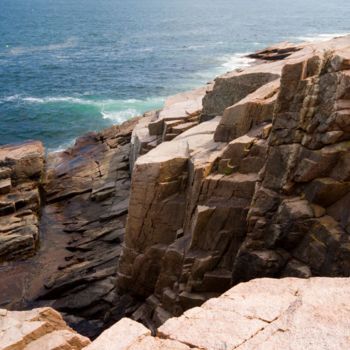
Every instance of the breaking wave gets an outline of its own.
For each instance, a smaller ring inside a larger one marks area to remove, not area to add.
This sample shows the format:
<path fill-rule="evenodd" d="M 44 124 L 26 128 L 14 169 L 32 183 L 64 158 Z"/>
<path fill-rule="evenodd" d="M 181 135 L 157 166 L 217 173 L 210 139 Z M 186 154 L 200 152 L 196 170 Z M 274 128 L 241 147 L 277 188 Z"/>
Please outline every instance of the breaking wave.
<path fill-rule="evenodd" d="M 37 46 L 33 46 L 29 47 L 21 46 L 11 48 L 8 52 L 9 54 L 14 56 L 26 54 L 30 54 L 40 52 L 50 51 L 61 50 L 75 47 L 77 44 L 77 38 L 73 37 L 71 37 L 61 43 L 45 45 Z"/>
<path fill-rule="evenodd" d="M 311 34 L 303 36 L 300 36 L 292 38 L 292 40 L 295 40 L 305 42 L 325 41 L 338 37 L 344 36 L 350 34 L 350 33 L 325 33 L 323 34 Z"/>

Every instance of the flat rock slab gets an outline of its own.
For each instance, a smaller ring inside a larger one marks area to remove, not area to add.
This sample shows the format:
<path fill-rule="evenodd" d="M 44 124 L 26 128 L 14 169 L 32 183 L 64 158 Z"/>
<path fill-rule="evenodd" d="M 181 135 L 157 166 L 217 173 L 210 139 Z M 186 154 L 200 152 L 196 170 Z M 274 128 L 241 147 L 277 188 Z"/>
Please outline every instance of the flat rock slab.
<path fill-rule="evenodd" d="M 349 329 L 350 325 L 350 309 L 345 306 L 350 295 L 350 279 L 332 278 L 313 278 L 309 280 L 287 278 L 282 280 L 272 279 L 259 279 L 238 285 L 216 299 L 211 299 L 200 307 L 189 310 L 182 317 L 170 319 L 158 329 L 158 336 L 162 338 L 171 339 L 188 345 L 195 348 L 215 350 L 225 349 L 346 349 L 350 347 Z"/>
<path fill-rule="evenodd" d="M 58 312 L 50 308 L 42 308 L 29 311 L 8 311 L 0 308 L 0 350 L 56 350 L 60 349 L 65 350 L 79 350 L 89 344 L 90 340 L 78 334 L 67 326 Z"/>
<path fill-rule="evenodd" d="M 0 194 L 6 194 L 10 192 L 12 186 L 11 181 L 11 179 L 3 179 L 5 180 L 0 180 Z"/>
<path fill-rule="evenodd" d="M 149 124 L 149 129 L 150 135 L 161 135 L 163 131 L 164 121 L 173 120 L 183 120 L 185 121 L 189 118 L 200 113 L 202 109 L 202 100 L 206 93 L 207 87 L 201 87 L 201 88 L 194 90 L 178 94 L 167 99 L 163 108 L 156 119 L 157 120 L 152 120 Z"/>
<path fill-rule="evenodd" d="M 44 162 L 44 147 L 40 141 L 29 141 L 23 143 L 17 144 L 13 144 L 0 147 L 0 169 L 4 167 L 10 168 L 12 171 L 11 177 L 17 181 L 24 180 L 29 178 L 38 177 L 42 174 Z"/>
<path fill-rule="evenodd" d="M 295 278 L 275 279 L 263 278 L 240 284 L 228 291 L 218 298 L 210 299 L 200 307 L 196 307 L 185 312 L 181 317 L 168 319 L 165 324 L 158 329 L 156 337 L 152 337 L 149 330 L 142 325 L 132 320 L 124 318 L 99 336 L 95 341 L 84 349 L 89 350 L 163 349 L 184 350 L 190 349 L 215 350 L 288 349 L 298 350 L 341 349 L 348 349 L 350 345 L 349 329 L 350 325 L 350 310 L 347 306 L 350 295 L 350 278 L 312 278 L 308 280 Z"/>

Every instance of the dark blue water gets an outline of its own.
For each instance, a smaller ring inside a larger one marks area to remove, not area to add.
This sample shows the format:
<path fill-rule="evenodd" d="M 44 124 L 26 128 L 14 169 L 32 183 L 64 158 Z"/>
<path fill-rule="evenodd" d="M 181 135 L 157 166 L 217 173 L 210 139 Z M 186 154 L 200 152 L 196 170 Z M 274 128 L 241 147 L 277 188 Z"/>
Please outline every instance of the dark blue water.
<path fill-rule="evenodd" d="M 89 130 L 97 130 L 147 110 L 160 107 L 165 96 L 201 85 L 216 75 L 246 63 L 237 54 L 255 50 L 271 43 L 286 40 L 299 41 L 306 38 L 350 32 L 350 0 L 118 0 L 0 0 L 0 144 L 30 139 L 42 139 L 48 148 L 53 149 L 67 144 L 76 137 Z"/>

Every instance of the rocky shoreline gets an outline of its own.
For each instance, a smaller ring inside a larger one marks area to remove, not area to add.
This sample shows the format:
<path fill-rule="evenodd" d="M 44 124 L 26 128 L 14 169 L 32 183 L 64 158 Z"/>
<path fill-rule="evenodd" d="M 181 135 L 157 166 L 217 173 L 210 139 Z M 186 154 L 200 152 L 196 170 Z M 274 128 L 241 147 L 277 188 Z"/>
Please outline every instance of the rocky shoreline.
<path fill-rule="evenodd" d="M 346 36 L 326 42 L 295 45 L 284 42 L 253 54 L 257 64 L 220 76 L 204 87 L 168 98 L 162 110 L 152 112 L 101 132 L 88 134 L 78 139 L 73 147 L 63 152 L 46 155 L 42 145 L 35 141 L 20 145 L 0 147 L 0 257 L 3 262 L 0 268 L 0 307 L 13 310 L 49 306 L 63 313 L 65 320 L 80 333 L 92 338 L 125 316 L 142 323 L 158 338 L 151 337 L 147 329 L 126 318 L 111 328 L 91 349 L 111 348 L 108 341 L 128 328 L 135 338 L 127 345 L 115 349 L 143 348 L 206 349 L 221 349 L 208 339 L 194 341 L 204 329 L 193 320 L 193 330 L 186 336 L 186 315 L 195 315 L 198 306 L 215 304 L 214 313 L 219 321 L 225 304 L 221 295 L 237 284 L 261 277 L 348 277 L 350 273 L 350 196 L 350 37 Z M 230 325 L 223 340 L 217 335 L 228 348 L 253 348 L 254 332 L 233 342 L 228 332 L 238 332 Z M 327 293 L 326 283 L 334 284 L 334 293 L 348 282 L 337 279 L 315 279 L 313 294 L 319 289 Z M 277 333 L 272 332 L 256 346 L 276 346 Z M 288 284 L 297 290 L 307 285 L 303 280 L 287 279 L 277 285 Z M 274 280 L 256 280 L 257 289 L 275 285 Z M 257 300 L 271 307 L 273 296 Z M 300 345 L 309 340 L 303 332 Z M 292 333 L 280 343 L 292 341 Z M 286 310 L 292 307 L 294 301 L 285 303 Z M 291 320 L 290 327 L 301 332 Z M 81 339 L 80 349 L 88 343 Z M 323 337 L 320 344 L 329 342 Z M 212 316 L 202 318 L 205 323 Z M 245 299 L 251 293 L 246 289 Z M 231 311 L 239 313 L 234 305 Z"/>
<path fill-rule="evenodd" d="M 120 126 L 114 126 L 99 133 L 91 133 L 77 139 L 74 146 L 64 152 L 50 153 L 46 158 L 41 143 L 35 142 L 17 146 L 16 150 L 19 161 L 26 164 L 30 163 L 36 174 L 40 174 L 35 182 L 36 200 L 32 216 L 36 222 L 35 242 L 30 241 L 25 249 L 20 238 L 27 244 L 27 235 L 13 225 L 4 235 L 4 239 L 15 236 L 7 250 L 12 253 L 2 256 L 3 259 L 12 260 L 21 256 L 23 262 L 7 261 L 0 269 L 0 279 L 5 282 L 0 285 L 1 307 L 13 309 L 24 309 L 41 306 L 51 306 L 63 313 L 66 320 L 79 331 L 91 337 L 96 336 L 105 327 L 122 316 L 131 313 L 126 311 L 129 306 L 133 310 L 134 299 L 124 297 L 117 301 L 116 286 L 116 277 L 118 261 L 121 252 L 124 236 L 130 186 L 129 159 L 131 132 L 138 120 L 137 118 Z M 8 215 L 2 216 L 2 220 L 8 223 L 12 221 L 16 222 L 32 209 L 32 201 L 25 206 Z M 20 195 L 14 196 L 18 191 L 15 185 L 7 195 L 16 200 L 15 206 L 25 200 Z M 7 162 L 11 163 L 12 156 L 7 147 L 2 147 Z M 39 243 L 39 228 L 41 238 Z"/>

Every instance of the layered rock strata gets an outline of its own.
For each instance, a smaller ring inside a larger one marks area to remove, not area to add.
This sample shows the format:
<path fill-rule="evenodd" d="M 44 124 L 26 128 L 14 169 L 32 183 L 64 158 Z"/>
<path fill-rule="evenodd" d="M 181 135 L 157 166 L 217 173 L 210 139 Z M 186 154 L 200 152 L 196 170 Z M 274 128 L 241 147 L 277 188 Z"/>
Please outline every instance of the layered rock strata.
<path fill-rule="evenodd" d="M 63 312 L 66 320 L 79 331 L 90 336 L 96 336 L 102 328 L 135 310 L 133 299 L 126 296 L 119 299 L 116 293 L 116 277 L 118 262 L 124 235 L 130 188 L 129 159 L 131 134 L 137 119 L 115 126 L 98 133 L 90 133 L 78 139 L 73 147 L 63 152 L 50 153 L 47 157 L 45 174 L 32 158 L 28 160 L 23 155 L 33 155 L 32 147 L 40 147 L 40 165 L 43 164 L 44 155 L 41 144 L 23 144 L 15 148 L 21 156 L 21 162 L 15 170 L 16 174 L 15 184 L 20 171 L 37 171 L 34 176 L 40 175 L 42 190 L 40 226 L 37 219 L 29 210 L 38 211 L 39 207 L 37 182 L 24 182 L 25 187 L 33 186 L 34 190 L 23 192 L 29 197 L 34 199 L 26 206 L 3 218 L 8 223 L 10 217 L 28 218 L 35 217 L 35 239 L 38 240 L 38 226 L 40 227 L 41 243 L 36 255 L 23 262 L 9 262 L 0 268 L 0 303 L 2 307 L 15 309 L 49 305 Z M 13 184 L 10 195 L 14 198 L 19 185 L 23 187 L 22 181 L 16 188 Z M 8 159 L 10 155 L 9 147 L 4 147 L 3 151 Z M 11 233 L 19 231 L 14 224 Z M 26 223 L 26 232 L 33 226 Z M 23 254 L 26 250 L 21 246 L 19 251 Z M 34 242 L 30 247 L 34 253 Z M 0 244 L 0 249 L 4 249 L 4 245 Z"/>
<path fill-rule="evenodd" d="M 349 215 L 347 201 L 350 188 L 348 176 L 348 119 L 350 43 L 349 36 L 324 43 L 302 45 L 285 57 L 226 74 L 216 79 L 203 98 L 200 124 L 159 145 L 137 159 L 134 165 L 125 242 L 118 270 L 118 288 L 121 293 L 129 293 L 148 300 L 132 317 L 150 326 L 159 325 L 173 315 L 180 315 L 183 311 L 225 291 L 233 284 L 257 277 L 309 276 L 348 276 Z M 149 121 L 144 119 L 142 123 L 143 136 L 146 140 L 151 134 Z"/>
<path fill-rule="evenodd" d="M 45 158 L 43 145 L 37 141 L 30 141 L 24 144 L 4 146 L 0 147 L 0 261 L 22 258 L 27 257 L 34 254 L 39 240 L 39 222 L 41 198 L 40 193 L 41 180 L 44 173 L 44 158 Z"/>
<path fill-rule="evenodd" d="M 98 133 L 88 134 L 77 140 L 74 147 L 62 153 L 51 154 L 48 158 L 48 168 L 46 174 L 44 187 L 47 204 L 45 210 L 55 223 L 55 229 L 65 233 L 69 238 L 64 259 L 55 272 L 45 279 L 43 288 L 40 292 L 40 298 L 45 305 L 51 300 L 50 305 L 56 309 L 75 316 L 66 318 L 72 325 L 90 328 L 93 333 L 105 323 L 118 318 L 119 301 L 115 291 L 118 261 L 121 251 L 121 245 L 124 239 L 125 221 L 128 210 L 130 186 L 129 161 L 131 133 L 137 119 Z M 124 308 L 128 307 L 129 299 L 125 298 Z M 85 326 L 84 319 L 89 320 L 89 324 Z"/>

